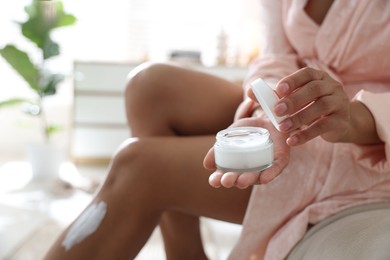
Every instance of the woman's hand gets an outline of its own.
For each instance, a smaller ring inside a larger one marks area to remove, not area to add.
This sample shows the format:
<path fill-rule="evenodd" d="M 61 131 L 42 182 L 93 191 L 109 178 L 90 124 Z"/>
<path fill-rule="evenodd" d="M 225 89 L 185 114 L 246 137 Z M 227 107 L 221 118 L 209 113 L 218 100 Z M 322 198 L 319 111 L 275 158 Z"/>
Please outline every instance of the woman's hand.
<path fill-rule="evenodd" d="M 287 135 L 281 133 L 276 130 L 272 124 L 264 114 L 262 114 L 258 117 L 248 118 L 237 120 L 231 127 L 247 126 L 262 127 L 268 129 L 274 144 L 274 162 L 272 166 L 260 173 L 256 172 L 237 173 L 237 172 L 224 172 L 217 170 L 209 176 L 209 185 L 217 188 L 222 186 L 227 188 L 236 187 L 243 189 L 256 184 L 264 184 L 269 182 L 281 173 L 288 163 L 290 149 L 286 142 Z M 216 169 L 214 157 L 214 149 L 211 147 L 204 160 L 204 164 L 205 168 L 212 170 Z"/>
<path fill-rule="evenodd" d="M 281 99 L 274 108 L 274 111 L 277 116 L 290 116 L 279 124 L 280 128 L 282 132 L 290 135 L 286 143 L 292 146 L 302 144 L 318 136 L 329 142 L 335 142 L 346 141 L 351 130 L 352 125 L 351 114 L 351 102 L 344 90 L 342 84 L 332 78 L 325 72 L 309 68 L 304 68 L 282 79 L 275 90 Z"/>

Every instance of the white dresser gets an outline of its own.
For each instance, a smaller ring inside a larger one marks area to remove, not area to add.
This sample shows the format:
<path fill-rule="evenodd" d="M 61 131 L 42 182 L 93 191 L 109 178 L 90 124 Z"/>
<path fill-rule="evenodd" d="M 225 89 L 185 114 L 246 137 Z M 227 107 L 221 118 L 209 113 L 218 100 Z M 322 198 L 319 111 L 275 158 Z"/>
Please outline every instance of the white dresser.
<path fill-rule="evenodd" d="M 128 73 L 139 64 L 98 63 L 94 62 L 74 62 L 74 103 L 72 117 L 70 152 L 70 156 L 72 160 L 78 163 L 106 163 L 110 158 L 117 147 L 121 143 L 127 138 L 131 136 L 126 120 L 123 94 Z M 228 67 L 220 66 L 214 67 L 192 66 L 192 68 L 222 77 L 235 82 L 242 82 L 247 72 L 247 68 L 237 67 Z"/>

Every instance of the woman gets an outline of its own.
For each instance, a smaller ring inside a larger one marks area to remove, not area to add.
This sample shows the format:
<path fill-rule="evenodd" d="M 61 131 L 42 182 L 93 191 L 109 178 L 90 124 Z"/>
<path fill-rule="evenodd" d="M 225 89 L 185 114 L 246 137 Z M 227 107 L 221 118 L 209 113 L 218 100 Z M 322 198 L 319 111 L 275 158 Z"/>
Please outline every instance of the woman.
<path fill-rule="evenodd" d="M 274 108 L 275 114 L 289 116 L 280 124 L 281 132 L 276 131 L 252 99 L 252 92 L 245 90 L 244 99 L 241 89 L 232 83 L 204 74 L 173 66 L 160 64 L 141 67 L 132 73 L 125 93 L 128 122 L 134 137 L 123 144 L 113 158 L 106 181 L 90 205 L 60 237 L 47 255 L 47 259 L 125 259 L 134 258 L 147 240 L 156 225 L 160 225 L 168 259 L 206 259 L 199 231 L 199 215 L 237 223 L 243 223 L 243 231 L 238 243 L 231 253 L 231 259 L 284 259 L 294 250 L 291 257 L 302 256 L 299 246 L 293 249 L 312 225 L 312 231 L 329 219 L 351 209 L 361 212 L 370 211 L 364 205 L 373 205 L 385 209 L 387 204 L 374 204 L 378 202 L 388 202 L 390 198 L 390 167 L 388 163 L 390 132 L 389 118 L 384 111 L 389 111 L 390 89 L 390 63 L 385 57 L 390 50 L 386 41 L 390 35 L 390 29 L 387 25 L 390 18 L 390 5 L 389 1 L 300 0 L 268 1 L 264 0 L 261 5 L 264 30 L 261 56 L 252 64 L 244 89 L 256 78 L 261 77 L 274 86 L 281 100 Z M 224 173 L 216 171 L 211 174 L 215 167 L 212 147 L 216 132 L 229 126 L 236 115 L 234 126 L 257 126 L 269 129 L 275 145 L 275 164 L 261 173 Z M 209 149 L 203 163 L 209 170 L 203 169 L 202 160 Z"/>

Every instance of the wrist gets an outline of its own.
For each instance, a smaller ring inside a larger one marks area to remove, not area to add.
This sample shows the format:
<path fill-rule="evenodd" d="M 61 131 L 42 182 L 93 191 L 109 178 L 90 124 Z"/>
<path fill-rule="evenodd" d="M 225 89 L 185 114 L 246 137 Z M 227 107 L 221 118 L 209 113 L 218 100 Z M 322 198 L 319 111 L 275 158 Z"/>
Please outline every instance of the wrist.
<path fill-rule="evenodd" d="M 360 101 L 355 100 L 350 103 L 350 123 L 349 128 L 345 137 L 343 141 L 352 143 L 361 144 L 376 144 L 381 142 L 377 133 L 376 129 L 375 120 L 369 109 Z"/>

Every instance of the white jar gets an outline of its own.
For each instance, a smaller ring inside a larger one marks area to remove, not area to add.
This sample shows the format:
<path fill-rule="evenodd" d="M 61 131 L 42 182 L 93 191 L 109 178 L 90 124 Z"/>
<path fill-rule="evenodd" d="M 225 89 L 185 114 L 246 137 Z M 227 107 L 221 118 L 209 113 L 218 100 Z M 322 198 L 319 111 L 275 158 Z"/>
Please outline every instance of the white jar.
<path fill-rule="evenodd" d="M 270 137 L 268 130 L 258 127 L 238 127 L 236 128 L 228 128 L 217 133 L 216 138 L 216 142 L 214 146 L 215 160 L 217 168 L 225 172 L 259 172 L 271 166 L 274 158 L 273 147 L 273 143 Z"/>

